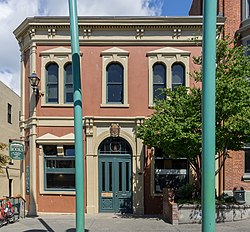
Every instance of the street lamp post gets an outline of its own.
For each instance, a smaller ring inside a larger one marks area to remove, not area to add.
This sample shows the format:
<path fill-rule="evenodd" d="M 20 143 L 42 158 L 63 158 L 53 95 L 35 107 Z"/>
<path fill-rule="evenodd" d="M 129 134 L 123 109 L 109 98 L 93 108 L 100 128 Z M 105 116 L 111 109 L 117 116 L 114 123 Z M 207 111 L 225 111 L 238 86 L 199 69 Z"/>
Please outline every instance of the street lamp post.
<path fill-rule="evenodd" d="M 203 41 L 202 70 L 203 74 L 202 81 L 202 93 L 203 91 L 202 100 L 202 232 L 215 232 L 215 149 L 215 117 L 216 75 L 216 24 L 217 2 L 216 0 L 204 0 L 203 17 Z"/>
<path fill-rule="evenodd" d="M 80 60 L 79 41 L 78 24 L 77 11 L 77 7 L 76 0 L 69 0 L 70 29 L 71 35 L 72 62 L 73 83 L 74 89 L 74 123 L 75 145 L 75 153 L 76 157 L 75 161 L 76 165 L 76 175 L 75 173 L 76 179 L 76 232 L 83 232 L 85 227 L 84 202 L 84 167 L 83 144 L 83 134 L 82 111 L 82 95 L 81 88 L 80 65 Z"/>

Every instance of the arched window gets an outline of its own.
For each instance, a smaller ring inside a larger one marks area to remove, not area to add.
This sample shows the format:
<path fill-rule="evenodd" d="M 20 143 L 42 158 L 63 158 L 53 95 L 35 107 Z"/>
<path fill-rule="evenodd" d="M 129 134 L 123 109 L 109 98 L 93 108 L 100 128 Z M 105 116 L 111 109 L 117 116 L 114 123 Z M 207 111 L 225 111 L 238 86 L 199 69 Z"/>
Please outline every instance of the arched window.
<path fill-rule="evenodd" d="M 124 102 L 123 88 L 124 84 L 124 77 L 123 66 L 118 63 L 110 63 L 112 64 L 108 65 L 106 70 L 107 74 L 107 103 L 119 103 L 123 104 Z"/>
<path fill-rule="evenodd" d="M 100 144 L 99 149 L 99 154 L 130 154 L 131 156 L 132 152 L 131 147 L 129 143 L 124 139 L 120 137 L 111 137 L 107 138 Z"/>
<path fill-rule="evenodd" d="M 174 63 L 172 66 L 172 89 L 173 91 L 176 87 L 180 86 L 184 86 L 185 84 L 185 68 L 182 64 L 178 63 Z"/>
<path fill-rule="evenodd" d="M 72 69 L 72 65 L 73 64 L 69 63 L 64 66 L 64 91 L 65 89 L 64 102 L 67 103 L 72 103 L 73 101 L 73 80 Z"/>
<path fill-rule="evenodd" d="M 46 102 L 49 103 L 58 103 L 58 65 L 55 63 L 51 63 L 46 66 Z"/>
<path fill-rule="evenodd" d="M 153 65 L 153 99 L 164 99 L 166 97 L 165 94 L 162 93 L 162 89 L 166 88 L 166 67 L 165 65 L 160 63 L 157 63 Z"/>

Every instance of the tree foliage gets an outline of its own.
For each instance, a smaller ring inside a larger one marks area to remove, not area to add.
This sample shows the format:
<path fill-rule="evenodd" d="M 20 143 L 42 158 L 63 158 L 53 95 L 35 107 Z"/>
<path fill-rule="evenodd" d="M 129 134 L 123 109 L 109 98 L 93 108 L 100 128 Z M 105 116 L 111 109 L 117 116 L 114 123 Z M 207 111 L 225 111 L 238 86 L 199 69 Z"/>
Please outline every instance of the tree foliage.
<path fill-rule="evenodd" d="M 0 143 L 0 173 L 2 170 L 2 166 L 4 166 L 8 161 L 8 155 L 7 157 L 4 153 L 3 155 L 3 151 L 7 148 L 7 145 L 3 143 Z"/>
<path fill-rule="evenodd" d="M 217 40 L 216 71 L 216 157 L 222 160 L 221 164 L 224 165 L 225 160 L 229 157 L 229 150 L 237 151 L 242 149 L 245 143 L 250 143 L 250 84 L 249 80 L 250 74 L 250 70 L 249 57 L 245 57 L 245 47 L 237 45 L 227 37 L 226 38 Z M 151 117 L 145 120 L 144 124 L 138 127 L 137 132 L 137 136 L 143 140 L 144 144 L 162 149 L 166 156 L 174 158 L 187 158 L 196 173 L 197 180 L 200 184 L 201 178 L 201 161 L 202 129 L 202 116 L 201 112 L 202 90 L 197 87 L 187 88 L 181 87 L 172 91 L 169 89 L 165 89 L 166 99 L 156 101 L 155 106 L 155 110 Z M 191 75 L 197 82 L 202 80 L 202 69 L 196 71 Z M 194 57 L 194 63 L 201 65 L 202 61 L 201 57 Z M 221 165 L 217 171 L 221 169 Z"/>

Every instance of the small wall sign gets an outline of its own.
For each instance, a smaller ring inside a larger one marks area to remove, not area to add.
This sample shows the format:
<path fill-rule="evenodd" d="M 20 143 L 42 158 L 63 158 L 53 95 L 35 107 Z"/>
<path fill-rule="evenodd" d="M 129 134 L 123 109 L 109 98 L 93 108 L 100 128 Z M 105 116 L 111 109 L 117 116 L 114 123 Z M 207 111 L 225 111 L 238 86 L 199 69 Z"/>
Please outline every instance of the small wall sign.
<path fill-rule="evenodd" d="M 9 148 L 9 154 L 11 158 L 11 159 L 16 160 L 23 160 L 24 158 L 24 145 L 22 143 L 18 142 L 13 141 L 15 142 L 10 143 Z"/>

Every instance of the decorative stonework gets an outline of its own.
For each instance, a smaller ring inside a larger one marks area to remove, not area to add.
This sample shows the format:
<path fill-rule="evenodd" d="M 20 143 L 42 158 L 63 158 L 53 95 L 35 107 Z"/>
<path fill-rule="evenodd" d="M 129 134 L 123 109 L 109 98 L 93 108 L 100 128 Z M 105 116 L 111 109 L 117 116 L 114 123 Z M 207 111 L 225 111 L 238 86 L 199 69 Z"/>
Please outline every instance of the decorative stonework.
<path fill-rule="evenodd" d="M 85 37 L 89 38 L 91 36 L 92 30 L 90 28 L 87 28 L 83 29 L 83 37 Z"/>
<path fill-rule="evenodd" d="M 119 137 L 120 133 L 120 125 L 117 123 L 112 123 L 110 127 L 110 136 L 113 137 Z"/>
<path fill-rule="evenodd" d="M 137 29 L 136 30 L 136 38 L 142 38 L 144 35 L 144 29 L 143 28 L 139 28 Z"/>
<path fill-rule="evenodd" d="M 182 32 L 181 28 L 175 29 L 177 28 L 173 29 L 173 38 L 175 38 L 176 36 L 177 40 L 181 35 L 181 31 Z"/>
<path fill-rule="evenodd" d="M 86 135 L 89 136 L 93 136 L 93 129 L 94 119 L 92 118 L 86 118 L 85 122 L 86 130 Z"/>
<path fill-rule="evenodd" d="M 48 30 L 48 37 L 54 37 L 56 34 L 56 29 L 54 28 L 51 29 L 50 27 Z"/>
<path fill-rule="evenodd" d="M 31 38 L 35 36 L 35 29 L 33 27 L 29 32 L 30 39 L 33 39 Z"/>

